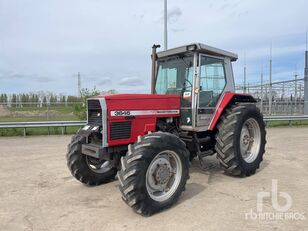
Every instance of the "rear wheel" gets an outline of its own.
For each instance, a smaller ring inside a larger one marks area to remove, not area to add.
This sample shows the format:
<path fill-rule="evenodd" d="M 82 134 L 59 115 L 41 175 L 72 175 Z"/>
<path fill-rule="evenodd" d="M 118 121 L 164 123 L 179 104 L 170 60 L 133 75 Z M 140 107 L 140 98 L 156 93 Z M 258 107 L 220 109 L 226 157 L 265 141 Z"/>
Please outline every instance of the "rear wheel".
<path fill-rule="evenodd" d="M 253 104 L 241 104 L 237 105 L 234 105 L 227 109 L 221 117 L 219 124 L 217 126 L 218 130 L 216 138 L 216 145 L 215 147 L 220 164 L 225 171 L 227 173 L 231 175 L 244 175 L 248 176 L 254 174 L 259 167 L 263 159 L 263 155 L 265 151 L 266 135 L 265 126 L 262 115 L 257 107 Z"/>
<path fill-rule="evenodd" d="M 123 200 L 138 213 L 147 216 L 166 208 L 169 207 L 177 201 L 185 187 L 189 172 L 189 153 L 184 144 L 178 137 L 169 133 L 157 132 L 145 136 L 141 138 L 133 145 L 129 145 L 127 156 L 122 157 L 121 162 L 121 169 L 118 173 L 118 178 L 120 183 L 119 188 L 122 194 Z"/>
<path fill-rule="evenodd" d="M 85 141 L 85 137 L 78 135 L 73 136 L 71 143 L 68 146 L 68 151 L 66 156 L 67 160 L 67 165 L 71 173 L 76 179 L 85 184 L 92 186 L 97 185 L 108 182 L 114 178 L 118 169 L 111 167 L 109 161 L 104 160 L 100 160 L 89 156 L 87 156 L 81 153 L 81 146 Z"/>

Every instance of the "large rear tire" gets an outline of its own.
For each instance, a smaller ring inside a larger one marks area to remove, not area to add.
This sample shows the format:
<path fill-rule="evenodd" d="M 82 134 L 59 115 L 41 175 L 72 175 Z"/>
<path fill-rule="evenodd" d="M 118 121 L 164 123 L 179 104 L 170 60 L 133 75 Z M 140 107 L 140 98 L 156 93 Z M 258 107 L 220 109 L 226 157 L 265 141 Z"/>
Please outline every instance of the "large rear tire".
<path fill-rule="evenodd" d="M 91 186 L 99 185 L 103 183 L 106 183 L 114 179 L 115 175 L 116 175 L 117 169 L 110 166 L 108 161 L 103 160 L 99 160 L 95 158 L 87 156 L 81 153 L 81 146 L 85 141 L 85 137 L 78 135 L 73 136 L 71 142 L 68 146 L 68 151 L 66 157 L 67 161 L 67 165 L 72 175 L 78 180 L 84 184 Z"/>
<path fill-rule="evenodd" d="M 232 175 L 243 175 L 248 176 L 254 174 L 259 167 L 263 159 L 263 155 L 265 151 L 266 137 L 265 123 L 264 123 L 262 115 L 255 104 L 239 104 L 237 105 L 233 105 L 226 110 L 217 126 L 218 130 L 216 137 L 216 145 L 215 147 L 220 164 L 226 173 Z"/>
<path fill-rule="evenodd" d="M 128 206 L 141 215 L 148 216 L 161 210 L 169 207 L 175 203 L 185 188 L 186 182 L 189 176 L 189 153 L 186 148 L 185 143 L 176 136 L 170 133 L 156 132 L 139 138 L 135 144 L 129 145 L 127 155 L 121 158 L 121 169 L 118 173 L 119 184 L 119 188 L 122 194 L 122 198 Z"/>

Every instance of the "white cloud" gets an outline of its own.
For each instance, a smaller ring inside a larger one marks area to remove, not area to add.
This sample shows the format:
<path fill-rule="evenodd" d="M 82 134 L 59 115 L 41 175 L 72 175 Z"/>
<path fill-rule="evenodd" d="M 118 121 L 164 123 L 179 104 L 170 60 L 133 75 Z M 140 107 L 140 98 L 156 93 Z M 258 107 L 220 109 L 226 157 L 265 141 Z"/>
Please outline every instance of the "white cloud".
<path fill-rule="evenodd" d="M 104 86 L 109 85 L 109 87 L 111 83 L 112 85 L 112 79 L 110 77 L 106 77 L 101 79 L 99 78 L 96 79 L 99 80 L 97 83 L 98 86 Z"/>
<path fill-rule="evenodd" d="M 141 78 L 137 77 L 126 77 L 128 78 L 123 78 L 119 81 L 119 85 L 128 86 L 138 86 L 143 85 L 143 80 Z"/>
<path fill-rule="evenodd" d="M 77 93 L 77 87 L 76 74 L 79 70 L 82 74 L 82 87 L 92 88 L 95 84 L 104 91 L 111 87 L 115 89 L 149 92 L 150 84 L 151 62 L 150 58 L 151 46 L 155 43 L 163 44 L 163 23 L 160 19 L 163 11 L 163 1 L 143 1 L 133 0 L 129 1 L 119 0 L 114 1 L 52 0 L 39 1 L 31 0 L 24 1 L 12 0 L 1 1 L 0 14 L 0 70 L 6 70 L 0 74 L 0 91 L 32 91 L 47 88 L 58 92 Z M 249 81 L 257 81 L 263 63 L 267 63 L 269 52 L 269 43 L 273 42 L 274 73 L 291 72 L 295 69 L 301 70 L 303 66 L 303 52 L 305 40 L 305 30 L 308 20 L 307 12 L 308 4 L 307 0 L 298 0 L 292 4 L 288 0 L 274 1 L 215 0 L 201 1 L 168 0 L 168 7 L 169 29 L 168 34 L 169 48 L 197 41 L 238 53 L 240 58 L 238 62 L 233 65 L 237 81 L 242 81 L 243 54 L 246 50 Z M 22 80 L 31 73 L 55 80 L 46 84 L 38 81 L 34 78 Z M 124 76 L 144 76 L 143 81 L 135 81 Z M 92 73 L 96 73 L 94 80 L 85 78 Z M 17 73 L 7 80 L 6 73 Z M 112 84 L 107 81 L 101 76 L 107 76 L 111 78 Z"/>
<path fill-rule="evenodd" d="M 169 8 L 167 15 L 167 17 L 169 21 L 167 22 L 172 23 L 173 23 L 177 22 L 181 15 L 182 15 L 182 11 L 179 7 L 175 7 L 170 9 Z"/>

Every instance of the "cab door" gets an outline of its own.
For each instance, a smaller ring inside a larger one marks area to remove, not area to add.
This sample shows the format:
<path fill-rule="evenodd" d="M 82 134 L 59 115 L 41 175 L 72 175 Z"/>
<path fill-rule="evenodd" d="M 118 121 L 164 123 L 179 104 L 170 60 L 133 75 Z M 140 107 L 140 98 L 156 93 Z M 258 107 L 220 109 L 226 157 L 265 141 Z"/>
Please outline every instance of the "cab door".
<path fill-rule="evenodd" d="M 221 96 L 225 88 L 226 84 L 226 78 L 225 63 L 224 58 L 215 57 L 211 56 L 203 55 L 199 55 L 199 89 L 197 99 L 197 120 L 196 118 L 197 127 L 206 127 L 210 124 L 211 120 L 214 115 L 216 107 Z"/>

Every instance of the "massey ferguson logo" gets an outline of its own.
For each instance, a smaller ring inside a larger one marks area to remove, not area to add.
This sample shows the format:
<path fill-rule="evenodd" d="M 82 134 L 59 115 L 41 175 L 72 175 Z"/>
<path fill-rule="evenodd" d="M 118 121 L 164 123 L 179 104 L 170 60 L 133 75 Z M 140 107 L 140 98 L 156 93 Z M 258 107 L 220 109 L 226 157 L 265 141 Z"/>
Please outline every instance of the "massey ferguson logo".
<path fill-rule="evenodd" d="M 139 110 L 125 111 L 119 110 L 121 111 L 111 111 L 111 116 L 141 116 L 158 115 L 166 115 L 179 114 L 179 110 Z"/>
<path fill-rule="evenodd" d="M 130 111 L 112 111 L 111 114 L 111 116 L 130 116 Z"/>

